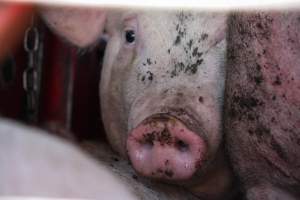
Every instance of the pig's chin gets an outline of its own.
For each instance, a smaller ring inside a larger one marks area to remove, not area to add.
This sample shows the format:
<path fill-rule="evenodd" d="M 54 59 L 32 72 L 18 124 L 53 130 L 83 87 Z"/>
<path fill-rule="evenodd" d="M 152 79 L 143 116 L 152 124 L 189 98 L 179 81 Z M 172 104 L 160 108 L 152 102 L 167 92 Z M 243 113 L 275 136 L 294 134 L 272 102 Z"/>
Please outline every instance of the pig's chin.
<path fill-rule="evenodd" d="M 149 178 L 165 180 L 166 181 L 182 181 L 191 179 L 196 172 L 202 167 L 206 153 L 206 144 L 203 138 L 196 133 L 187 128 L 183 122 L 176 118 L 166 114 L 164 115 L 157 115 L 149 117 L 141 123 L 129 133 L 127 141 L 127 148 L 129 157 L 133 166 L 137 172 L 141 175 Z"/>

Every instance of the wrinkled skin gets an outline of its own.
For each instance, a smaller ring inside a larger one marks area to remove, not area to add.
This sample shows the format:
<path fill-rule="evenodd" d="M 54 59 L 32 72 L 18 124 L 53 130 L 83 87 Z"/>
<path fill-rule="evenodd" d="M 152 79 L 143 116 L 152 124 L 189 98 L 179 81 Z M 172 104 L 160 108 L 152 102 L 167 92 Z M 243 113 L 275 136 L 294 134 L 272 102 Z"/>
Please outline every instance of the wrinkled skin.
<path fill-rule="evenodd" d="M 86 142 L 82 147 L 96 157 L 97 161 L 89 155 L 81 150 L 75 145 L 61 139 L 54 137 L 43 131 L 38 129 L 25 126 L 12 121 L 1 119 L 0 124 L 0 196 L 11 196 L 34 197 L 98 199 L 127 200 L 135 200 L 139 199 L 150 200 L 166 200 L 170 199 L 179 200 L 185 199 L 194 200 L 198 199 L 181 188 L 176 188 L 165 185 L 159 185 L 144 181 L 138 178 L 126 160 L 124 160 L 116 155 L 104 144 L 97 144 L 96 148 L 92 143 Z"/>
<path fill-rule="evenodd" d="M 223 145 L 222 115 L 224 84 L 225 77 L 224 70 L 226 46 L 226 14 L 213 12 L 207 13 L 184 11 L 118 10 L 108 10 L 105 29 L 109 38 L 106 49 L 100 86 L 102 117 L 109 141 L 114 149 L 125 158 L 129 158 L 134 168 L 140 175 L 170 183 L 183 185 L 200 197 L 207 199 L 215 199 L 224 198 L 231 185 L 231 173 L 226 162 Z M 93 29 L 98 31 L 104 27 L 95 28 L 101 19 L 90 17 L 90 21 L 84 21 L 87 34 L 76 31 L 66 33 L 61 29 L 66 22 L 70 30 L 81 28 L 82 20 L 77 22 L 78 16 L 82 15 L 86 16 L 89 12 L 80 11 L 75 18 L 71 18 L 76 13 L 76 9 L 57 10 L 49 8 L 42 11 L 44 18 L 53 30 L 76 46 L 78 40 L 82 44 L 89 44 L 97 39 L 94 35 Z"/>
<path fill-rule="evenodd" d="M 225 114 L 226 118 L 225 125 L 227 143 L 232 165 L 242 181 L 247 199 L 300 199 L 300 74 L 300 13 L 295 12 L 281 13 L 277 12 L 271 13 L 241 13 L 233 15 L 229 21 L 228 59 L 227 68 Z"/>

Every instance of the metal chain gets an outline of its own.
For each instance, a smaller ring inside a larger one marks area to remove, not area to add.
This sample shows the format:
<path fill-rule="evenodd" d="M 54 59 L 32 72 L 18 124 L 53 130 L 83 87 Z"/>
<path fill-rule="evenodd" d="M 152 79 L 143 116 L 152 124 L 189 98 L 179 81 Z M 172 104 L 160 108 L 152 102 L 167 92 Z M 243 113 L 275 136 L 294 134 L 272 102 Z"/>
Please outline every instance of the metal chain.
<path fill-rule="evenodd" d="M 28 121 L 33 123 L 37 121 L 38 105 L 39 98 L 40 68 L 40 62 L 38 61 L 39 55 L 40 41 L 40 35 L 38 30 L 34 23 L 34 17 L 32 17 L 31 25 L 26 29 L 24 40 L 24 49 L 27 54 L 27 67 L 23 73 L 23 87 L 26 92 L 26 117 Z"/>

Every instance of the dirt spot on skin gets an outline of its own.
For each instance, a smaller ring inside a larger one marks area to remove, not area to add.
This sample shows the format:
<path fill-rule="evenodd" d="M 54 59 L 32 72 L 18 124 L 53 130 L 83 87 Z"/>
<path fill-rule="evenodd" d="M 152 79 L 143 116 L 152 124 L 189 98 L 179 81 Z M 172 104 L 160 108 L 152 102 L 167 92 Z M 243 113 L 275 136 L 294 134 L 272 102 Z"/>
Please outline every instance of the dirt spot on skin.
<path fill-rule="evenodd" d="M 265 136 L 269 136 L 271 132 L 269 128 L 265 127 L 262 125 L 258 125 L 254 131 L 254 132 L 256 135 L 256 136 L 260 137 Z"/>
<path fill-rule="evenodd" d="M 116 157 L 112 157 L 112 160 L 116 162 L 120 161 L 118 160 L 120 159 Z"/>
<path fill-rule="evenodd" d="M 150 58 L 147 58 L 147 61 L 148 65 L 151 65 L 152 63 Z"/>
<path fill-rule="evenodd" d="M 261 23 L 259 21 L 256 25 L 257 28 L 262 29 L 263 27 Z"/>
<path fill-rule="evenodd" d="M 230 107 L 228 114 L 232 119 L 240 121 L 251 121 L 251 123 L 255 123 L 259 121 L 259 117 L 260 115 L 258 111 L 256 110 L 260 110 L 264 108 L 265 104 L 262 100 L 251 91 L 250 95 L 249 93 L 244 94 L 245 91 L 235 91 L 233 95 L 232 96 Z"/>
<path fill-rule="evenodd" d="M 196 61 L 197 62 L 187 66 L 185 70 L 185 73 L 191 75 L 197 73 L 198 69 L 198 67 L 202 64 L 203 60 L 204 59 L 200 59 Z"/>
<path fill-rule="evenodd" d="M 165 160 L 165 164 L 166 166 L 169 165 L 169 160 Z"/>
<path fill-rule="evenodd" d="M 254 115 L 252 113 L 248 113 L 247 115 L 247 119 L 251 121 L 254 121 L 256 119 Z"/>
<path fill-rule="evenodd" d="M 275 117 L 272 117 L 271 120 L 272 123 L 276 123 Z"/>
<path fill-rule="evenodd" d="M 263 83 L 264 79 L 261 71 L 261 67 L 260 64 L 256 63 L 255 65 L 256 66 L 250 69 L 252 70 L 248 69 L 250 70 L 248 74 L 247 72 L 247 75 L 250 81 L 254 81 L 254 83 L 258 86 L 259 86 Z"/>
<path fill-rule="evenodd" d="M 160 134 L 157 134 L 157 141 L 159 141 L 161 145 L 168 144 L 166 145 L 170 145 L 171 144 L 173 139 L 169 131 L 165 128 L 164 127 L 163 132 L 162 130 Z"/>
<path fill-rule="evenodd" d="M 203 54 L 203 52 L 198 52 L 198 47 L 195 47 L 193 50 L 192 55 L 193 57 L 197 57 L 200 58 Z"/>
<path fill-rule="evenodd" d="M 195 48 L 194 49 L 192 55 L 195 56 L 197 55 L 198 51 L 198 47 L 197 47 Z"/>
<path fill-rule="evenodd" d="M 174 174 L 172 170 L 165 170 L 164 173 L 166 176 L 170 178 L 173 177 Z"/>
<path fill-rule="evenodd" d="M 203 63 L 203 59 L 198 59 L 193 63 L 187 64 L 187 65 L 182 62 L 178 62 L 174 64 L 174 68 L 171 72 L 171 78 L 175 77 L 181 74 L 182 73 L 184 73 L 188 75 L 192 75 L 197 73 L 199 66 Z"/>
<path fill-rule="evenodd" d="M 259 101 L 259 100 L 254 97 L 248 96 L 250 97 L 244 96 L 240 96 L 236 95 L 233 97 L 233 101 L 236 105 L 237 103 L 241 109 L 248 109 L 248 110 L 253 108 L 259 105 L 262 105 L 263 103 Z"/>
<path fill-rule="evenodd" d="M 133 179 L 137 180 L 138 178 L 138 176 L 134 174 L 132 176 Z"/>
<path fill-rule="evenodd" d="M 202 96 L 201 95 L 198 99 L 199 102 L 202 103 L 204 102 L 204 100 Z"/>
<path fill-rule="evenodd" d="M 152 145 L 154 144 L 155 136 L 155 132 L 150 132 L 152 133 L 147 133 L 143 135 L 143 142 L 141 143 L 144 143 Z"/>
<path fill-rule="evenodd" d="M 269 131 L 271 130 L 265 127 L 260 124 L 253 130 L 254 129 L 249 129 L 248 132 L 250 136 L 255 136 L 259 138 L 265 137 L 268 136 L 266 137 L 270 136 L 271 131 Z"/>
<path fill-rule="evenodd" d="M 185 64 L 182 62 L 178 62 L 174 64 L 174 68 L 171 72 L 171 78 L 172 78 L 179 75 L 179 73 L 181 73 L 185 68 Z"/>
<path fill-rule="evenodd" d="M 190 39 L 188 43 L 187 44 L 189 48 L 190 50 L 191 48 L 193 43 L 193 39 Z"/>
<path fill-rule="evenodd" d="M 207 39 L 208 38 L 208 34 L 206 33 L 202 33 L 201 36 L 201 40 L 203 41 Z"/>
<path fill-rule="evenodd" d="M 275 82 L 274 80 L 273 85 L 277 85 L 277 86 L 281 85 L 281 80 L 279 76 L 276 76 L 275 78 Z"/>
<path fill-rule="evenodd" d="M 148 76 L 148 80 L 151 81 L 153 80 L 153 73 L 149 71 L 147 71 Z"/>
<path fill-rule="evenodd" d="M 180 43 L 181 39 L 181 38 L 178 34 L 174 42 L 174 45 L 178 45 Z"/>
<path fill-rule="evenodd" d="M 248 132 L 251 137 L 254 133 L 253 130 L 249 129 Z"/>
<path fill-rule="evenodd" d="M 195 169 L 197 169 L 201 168 L 201 167 L 205 161 L 203 159 L 203 161 L 199 159 L 199 160 L 196 161 L 195 165 Z"/>
<path fill-rule="evenodd" d="M 170 145 L 174 144 L 174 139 L 171 135 L 167 129 L 168 128 L 164 128 L 163 130 L 159 132 L 160 131 L 152 131 L 154 132 L 144 134 L 143 137 L 142 141 L 140 141 L 140 143 L 145 144 L 154 145 L 155 140 L 156 141 L 160 143 L 160 145 L 164 146 L 165 145 Z"/>
<path fill-rule="evenodd" d="M 154 75 L 151 71 L 147 71 L 146 74 L 142 75 L 140 74 L 139 73 L 138 78 L 141 77 L 140 80 L 141 81 L 145 84 L 147 83 L 151 83 L 152 82 L 154 78 Z"/>
<path fill-rule="evenodd" d="M 183 152 L 189 150 L 189 145 L 183 141 L 179 138 L 173 136 L 170 132 L 168 128 L 168 125 L 175 126 L 176 121 L 174 121 L 174 119 L 158 115 L 158 116 L 152 118 L 143 122 L 143 125 L 148 126 L 155 129 L 154 131 L 145 133 L 142 138 L 137 141 L 138 142 L 143 145 L 144 144 L 154 145 L 155 144 L 160 145 L 162 146 L 167 145 L 178 150 Z M 159 122 L 159 124 L 164 123 L 163 127 L 159 126 L 157 122 Z M 169 164 L 167 159 L 165 164 Z M 180 95 L 184 95 L 181 93 L 177 94 Z M 183 128 L 182 131 L 184 131 Z"/>
<path fill-rule="evenodd" d="M 274 138 L 272 138 L 270 144 L 272 148 L 282 160 L 287 161 L 288 161 L 288 159 L 287 155 L 284 150 L 277 142 Z"/>
<path fill-rule="evenodd" d="M 159 168 L 155 171 L 157 172 L 153 172 L 151 173 L 153 177 L 154 176 L 157 174 L 164 175 L 168 177 L 168 178 L 172 178 L 174 174 L 174 172 L 173 171 L 169 169 L 165 170 L 163 170 Z"/>
<path fill-rule="evenodd" d="M 260 75 L 256 76 L 254 76 L 254 80 L 257 85 L 260 85 L 263 81 L 264 80 L 262 76 Z"/>

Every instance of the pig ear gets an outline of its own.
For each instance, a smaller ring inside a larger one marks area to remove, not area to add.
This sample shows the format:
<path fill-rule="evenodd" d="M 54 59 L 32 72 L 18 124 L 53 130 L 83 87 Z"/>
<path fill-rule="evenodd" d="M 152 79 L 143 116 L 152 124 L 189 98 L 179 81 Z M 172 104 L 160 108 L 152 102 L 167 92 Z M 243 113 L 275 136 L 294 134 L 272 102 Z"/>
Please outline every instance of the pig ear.
<path fill-rule="evenodd" d="M 61 36 L 70 42 L 80 47 L 87 47 L 97 41 L 101 37 L 104 27 L 106 19 L 106 12 L 100 9 L 84 8 L 75 7 L 71 8 L 61 7 L 43 7 L 40 11 L 41 16 L 52 30 L 57 34 Z"/>

